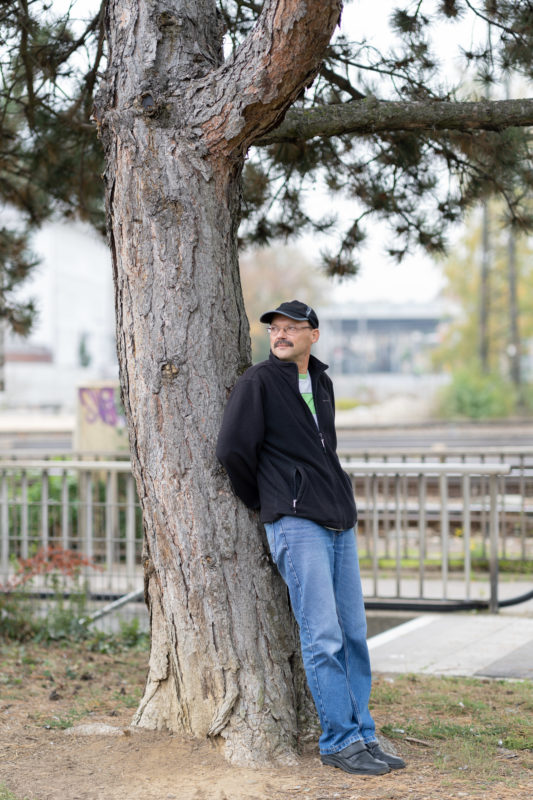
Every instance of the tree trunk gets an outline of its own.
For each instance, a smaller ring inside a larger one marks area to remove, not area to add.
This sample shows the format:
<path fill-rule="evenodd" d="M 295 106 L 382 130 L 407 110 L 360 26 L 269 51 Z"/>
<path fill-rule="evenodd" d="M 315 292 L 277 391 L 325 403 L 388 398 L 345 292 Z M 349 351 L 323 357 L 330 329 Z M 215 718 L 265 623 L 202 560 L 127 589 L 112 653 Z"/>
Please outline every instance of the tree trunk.
<path fill-rule="evenodd" d="M 507 260 L 508 272 L 509 300 L 509 343 L 507 351 L 510 362 L 510 376 L 517 393 L 517 403 L 518 409 L 523 411 L 525 406 L 522 382 L 521 365 L 522 350 L 520 334 L 518 294 L 518 283 L 516 251 L 516 231 L 511 227 L 508 234 Z"/>
<path fill-rule="evenodd" d="M 484 374 L 490 373 L 490 336 L 489 331 L 490 309 L 490 283 L 491 261 L 490 228 L 490 216 L 489 203 L 485 199 L 482 209 L 482 242 L 480 279 L 479 318 L 479 355 L 481 370 Z"/>
<path fill-rule="evenodd" d="M 258 518 L 237 501 L 213 453 L 223 408 L 236 377 L 250 364 L 249 330 L 242 299 L 236 246 L 239 217 L 240 177 L 246 151 L 256 132 L 264 132 L 277 123 L 288 104 L 319 67 L 319 57 L 339 16 L 337 0 L 266 2 L 257 27 L 228 64 L 222 64 L 220 30 L 213 0 L 149 2 L 111 0 L 108 7 L 107 30 L 110 52 L 108 75 L 95 111 L 107 156 L 107 203 L 116 295 L 117 335 L 123 401 L 129 423 L 132 462 L 144 518 L 146 598 L 150 610 L 152 645 L 146 690 L 134 720 L 137 725 L 217 738 L 231 761 L 249 764 L 291 758 L 298 730 L 297 710 L 302 692 L 297 643 L 284 587 L 270 564 Z"/>

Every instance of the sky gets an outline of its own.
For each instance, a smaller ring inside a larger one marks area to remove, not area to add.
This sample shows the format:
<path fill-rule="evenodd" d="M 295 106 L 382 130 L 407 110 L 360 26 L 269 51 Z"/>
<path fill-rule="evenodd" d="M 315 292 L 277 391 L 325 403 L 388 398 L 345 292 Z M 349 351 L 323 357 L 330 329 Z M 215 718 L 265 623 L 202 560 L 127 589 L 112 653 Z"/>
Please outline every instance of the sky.
<path fill-rule="evenodd" d="M 431 301 L 439 294 L 445 285 L 442 266 L 437 264 L 422 251 L 416 251 L 406 256 L 402 263 L 398 264 L 387 256 L 382 245 L 391 235 L 384 221 L 371 221 L 366 225 L 367 239 L 361 251 L 361 269 L 354 279 L 341 282 L 335 291 L 335 299 L 340 302 L 369 302 L 380 301 L 404 303 L 422 303 Z M 378 49 L 390 45 L 392 40 L 388 27 L 384 22 L 397 4 L 388 0 L 353 0 L 344 6 L 341 22 L 341 32 L 349 38 L 359 41 L 363 36 Z M 435 48 L 443 66 L 443 74 L 449 75 L 452 84 L 461 66 L 457 53 L 458 37 L 466 48 L 477 40 L 482 33 L 480 22 L 469 23 L 440 23 L 435 33 Z M 303 245 L 311 258 L 318 245 L 310 236 Z M 450 242 L 457 236 L 458 230 L 450 232 Z M 425 3 L 424 8 L 432 6 Z"/>
<path fill-rule="evenodd" d="M 340 302 L 368 302 L 375 301 L 424 303 L 435 299 L 444 284 L 441 268 L 422 252 L 413 252 L 399 265 L 390 259 L 383 250 L 383 241 L 387 239 L 388 232 L 384 222 L 367 224 L 368 237 L 361 253 L 361 270 L 355 278 L 342 281 L 334 292 L 334 298 Z M 396 4 L 387 0 L 353 0 L 344 6 L 341 24 L 341 32 L 350 39 L 359 40 L 364 36 L 378 48 L 391 40 L 385 21 Z M 437 33 L 439 54 L 443 62 L 443 70 L 454 77 L 459 66 L 455 56 L 458 31 L 466 47 L 480 35 L 479 23 L 476 27 L 440 24 Z M 294 243 L 313 261 L 317 261 L 317 255 L 321 248 L 328 245 L 328 240 L 320 240 L 316 236 L 306 235 Z M 75 4 L 76 11 L 81 15 L 89 14 L 98 8 L 100 0 L 78 0 Z M 65 9 L 71 4 L 70 0 L 54 0 L 54 12 Z M 322 196 L 313 197 L 309 202 L 321 204 L 332 201 Z M 344 209 L 335 201 L 341 216 L 349 216 L 350 210 L 346 203 Z"/>

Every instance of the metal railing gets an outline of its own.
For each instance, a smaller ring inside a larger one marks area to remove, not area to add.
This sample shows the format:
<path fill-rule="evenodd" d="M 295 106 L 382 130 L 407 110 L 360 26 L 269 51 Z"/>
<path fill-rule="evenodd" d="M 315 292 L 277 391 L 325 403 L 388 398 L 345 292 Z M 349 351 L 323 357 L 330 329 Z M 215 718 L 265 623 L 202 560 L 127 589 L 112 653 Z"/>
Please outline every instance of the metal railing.
<path fill-rule="evenodd" d="M 363 556 L 370 560 L 372 580 L 371 592 L 374 599 L 384 596 L 379 584 L 387 583 L 388 598 L 403 598 L 402 578 L 414 571 L 409 562 L 416 563 L 418 586 L 412 598 L 424 599 L 429 566 L 440 567 L 439 590 L 441 599 L 450 600 L 448 591 L 450 564 L 453 558 L 462 562 L 463 582 L 463 599 L 469 599 L 471 595 L 473 528 L 472 488 L 482 480 L 488 481 L 488 494 L 480 497 L 488 518 L 488 559 L 490 595 L 489 609 L 496 612 L 498 605 L 498 569 L 500 555 L 500 516 L 498 488 L 499 479 L 510 472 L 510 465 L 485 464 L 410 462 L 361 462 L 347 461 L 342 464 L 352 477 L 359 510 L 358 530 L 364 545 Z M 451 535 L 450 508 L 461 521 L 460 537 Z M 450 486 L 460 487 L 461 495 L 450 504 Z M 388 567 L 382 564 L 388 560 Z"/>
<path fill-rule="evenodd" d="M 142 586 L 141 556 L 142 550 L 142 520 L 133 477 L 129 461 L 19 460 L 0 461 L 0 579 L 3 583 L 13 574 L 17 560 L 29 558 L 42 548 L 57 547 L 81 553 L 95 564 L 95 568 L 83 567 L 83 582 L 90 594 L 102 597 L 124 594 Z M 43 588 L 44 579 L 38 577 L 33 583 L 34 587 Z"/>
<path fill-rule="evenodd" d="M 378 462 L 386 464 L 391 462 L 432 464 L 461 463 L 471 465 L 473 475 L 477 464 L 509 465 L 510 469 L 499 476 L 498 485 L 501 550 L 501 558 L 519 558 L 524 561 L 533 557 L 533 446 L 509 447 L 470 447 L 448 446 L 442 444 L 431 447 L 407 448 L 370 448 L 358 450 L 340 450 L 340 457 L 349 462 Z M 473 505 L 473 511 L 482 532 L 482 548 L 485 555 L 488 547 L 488 503 L 484 500 L 489 494 L 488 478 L 481 473 L 479 479 L 472 484 L 470 501 Z M 450 486 L 449 502 L 452 522 L 458 517 L 454 511 L 454 503 L 461 490 L 457 483 Z M 356 486 L 357 496 L 365 492 L 365 486 L 360 483 Z"/>
<path fill-rule="evenodd" d="M 473 579 L 473 554 L 486 561 L 490 609 L 496 610 L 498 602 L 498 565 L 501 558 L 526 558 L 533 550 L 533 538 L 530 524 L 533 517 L 533 503 L 525 489 L 531 478 L 527 467 L 513 478 L 518 488 L 523 480 L 525 499 L 512 510 L 505 496 L 506 484 L 513 472 L 513 464 L 483 463 L 481 459 L 451 461 L 433 453 L 424 460 L 389 460 L 345 460 L 343 464 L 352 477 L 359 510 L 360 552 L 367 596 L 391 598 L 438 596 L 447 601 L 459 591 L 462 598 L 470 599 Z M 56 546 L 77 551 L 92 559 L 99 569 L 84 568 L 82 576 L 90 596 L 108 600 L 142 588 L 142 519 L 129 461 L 21 459 L 0 460 L 0 582 L 5 582 L 15 570 L 17 559 L 26 559 L 41 547 Z M 45 590 L 45 579 L 37 579 L 33 588 Z M 461 580 L 457 590 L 456 578 L 459 567 Z"/>

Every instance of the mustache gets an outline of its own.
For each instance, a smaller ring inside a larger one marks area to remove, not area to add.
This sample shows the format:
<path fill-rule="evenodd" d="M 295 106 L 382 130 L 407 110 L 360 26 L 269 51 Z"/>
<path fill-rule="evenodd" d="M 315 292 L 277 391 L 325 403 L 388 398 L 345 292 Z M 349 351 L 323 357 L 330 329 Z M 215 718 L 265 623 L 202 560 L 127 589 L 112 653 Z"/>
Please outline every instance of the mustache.
<path fill-rule="evenodd" d="M 293 343 L 288 340 L 280 339 L 275 342 L 274 347 L 275 348 L 276 348 L 281 345 L 292 347 L 294 346 Z"/>

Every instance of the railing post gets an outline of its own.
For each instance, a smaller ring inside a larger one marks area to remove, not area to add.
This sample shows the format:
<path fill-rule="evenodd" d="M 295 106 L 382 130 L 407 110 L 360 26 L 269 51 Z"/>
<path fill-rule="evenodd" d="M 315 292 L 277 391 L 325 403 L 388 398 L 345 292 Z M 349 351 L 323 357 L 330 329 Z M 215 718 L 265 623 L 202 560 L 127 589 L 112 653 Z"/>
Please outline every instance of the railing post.
<path fill-rule="evenodd" d="M 492 613 L 498 613 L 498 576 L 499 572 L 498 551 L 499 536 L 498 523 L 498 495 L 497 491 L 498 485 L 498 475 L 492 475 L 489 477 L 490 493 L 490 555 L 489 559 L 490 571 L 490 590 L 489 611 Z"/>
<path fill-rule="evenodd" d="M 62 547 L 65 549 L 69 549 L 70 540 L 69 539 L 69 498 L 68 475 L 66 470 L 63 470 L 62 474 L 61 491 L 61 531 Z"/>
<path fill-rule="evenodd" d="M 471 562 L 471 533 L 470 486 L 470 476 L 465 474 L 462 481 L 463 487 L 463 537 L 464 559 L 464 567 L 465 595 L 466 599 L 470 599 Z"/>
<path fill-rule="evenodd" d="M 28 476 L 26 470 L 23 470 L 21 476 L 21 556 L 23 559 L 27 559 L 29 554 L 29 532 L 28 495 Z"/>
<path fill-rule="evenodd" d="M 372 495 L 372 530 L 373 546 L 372 561 L 373 573 L 374 595 L 376 598 L 378 595 L 378 582 L 379 560 L 379 528 L 378 505 L 378 476 L 374 472 L 371 477 Z"/>
<path fill-rule="evenodd" d="M 485 475 L 482 474 L 480 480 L 481 522 L 482 544 L 482 554 L 485 559 L 487 553 L 487 520 L 486 497 L 486 489 L 487 483 Z M 480 460 L 483 465 L 487 462 L 484 454 L 483 453 Z"/>
<path fill-rule="evenodd" d="M 427 481 L 425 473 L 419 476 L 419 594 L 420 598 L 424 598 L 425 567 L 426 549 L 426 513 L 427 491 Z"/>
<path fill-rule="evenodd" d="M 525 467 L 524 456 L 520 455 L 520 471 L 519 490 L 521 499 L 520 506 L 520 528 L 521 550 L 521 556 L 524 561 L 526 558 L 526 523 L 525 504 L 526 500 L 525 481 Z"/>
<path fill-rule="evenodd" d="M 370 524 L 370 513 L 369 509 L 370 505 L 370 496 L 371 492 L 370 485 L 370 476 L 365 474 L 363 483 L 365 499 L 363 520 L 364 522 L 364 536 L 366 551 L 366 556 L 369 557 L 371 552 L 370 539 L 371 541 Z M 352 480 L 355 489 L 355 481 Z"/>
<path fill-rule="evenodd" d="M 4 469 L 1 476 L 0 491 L 0 526 L 1 548 L 0 560 L 3 579 L 7 581 L 9 574 L 9 521 L 8 498 L 8 488 L 7 475 Z"/>
<path fill-rule="evenodd" d="M 401 479 L 402 507 L 402 512 L 403 522 L 402 526 L 403 542 L 403 547 L 404 557 L 407 559 L 409 555 L 409 529 L 408 506 L 408 501 L 409 483 L 407 475 L 403 475 Z"/>
<path fill-rule="evenodd" d="M 135 506 L 134 483 L 133 475 L 128 474 L 127 479 L 126 504 L 126 569 L 128 584 L 128 589 L 132 588 L 135 578 Z"/>
<path fill-rule="evenodd" d="M 93 556 L 93 475 L 89 469 L 82 474 L 84 475 L 85 501 L 86 501 L 84 518 L 85 524 L 85 533 L 84 548 L 86 557 L 92 560 Z M 91 567 L 86 567 L 85 571 L 87 587 L 88 586 Z"/>
<path fill-rule="evenodd" d="M 49 521 L 48 517 L 49 507 L 49 493 L 48 470 L 44 469 L 42 472 L 41 483 L 41 541 L 43 549 L 46 550 L 49 544 Z"/>
<path fill-rule="evenodd" d="M 107 580 L 108 588 L 112 587 L 112 579 L 114 555 L 114 518 L 116 509 L 117 497 L 117 483 L 116 474 L 108 471 L 106 477 L 105 521 L 106 559 Z"/>
<path fill-rule="evenodd" d="M 388 559 L 390 556 L 390 535 L 389 500 L 389 477 L 385 471 L 384 477 L 382 482 L 384 502 L 383 525 L 385 545 L 385 555 Z M 384 457 L 384 462 L 386 462 L 388 458 Z"/>
<path fill-rule="evenodd" d="M 441 567 L 442 583 L 442 595 L 443 599 L 447 599 L 448 595 L 448 568 L 449 546 L 449 526 L 448 503 L 448 486 L 446 474 L 441 474 L 439 478 L 440 495 L 441 513 L 440 517 L 441 521 L 441 543 L 442 563 Z"/>
<path fill-rule="evenodd" d="M 506 476 L 502 474 L 499 479 L 501 499 L 500 516 L 500 526 L 502 545 L 502 557 L 506 559 L 507 553 L 507 531 L 506 508 Z M 500 463 L 503 464 L 504 460 L 503 455 L 500 455 Z"/>
<path fill-rule="evenodd" d="M 401 598 L 401 575 L 402 541 L 401 530 L 402 514 L 400 501 L 401 487 L 401 478 L 399 474 L 394 475 L 395 497 L 395 516 L 396 538 L 396 596 Z"/>

